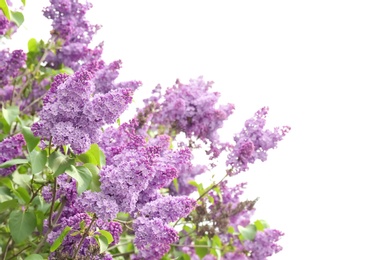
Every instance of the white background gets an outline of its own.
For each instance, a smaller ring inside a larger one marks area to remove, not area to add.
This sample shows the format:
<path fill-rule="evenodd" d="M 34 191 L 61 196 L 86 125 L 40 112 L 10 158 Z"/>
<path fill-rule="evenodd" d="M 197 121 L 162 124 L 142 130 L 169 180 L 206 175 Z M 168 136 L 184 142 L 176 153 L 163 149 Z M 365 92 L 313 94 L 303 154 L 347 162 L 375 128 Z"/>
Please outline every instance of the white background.
<path fill-rule="evenodd" d="M 251 198 L 260 197 L 257 207 L 257 217 L 267 220 L 270 226 L 286 232 L 280 243 L 285 249 L 270 259 L 277 260 L 390 259 L 390 244 L 389 175 L 390 126 L 389 121 L 390 104 L 388 95 L 390 60 L 390 23 L 388 1 L 330 1 L 160 1 L 140 1 L 96 0 L 89 16 L 94 23 L 103 25 L 94 44 L 105 40 L 104 57 L 106 63 L 121 58 L 124 65 L 120 75 L 122 80 L 142 80 L 146 94 L 159 82 L 165 87 L 173 85 L 177 77 L 184 83 L 201 75 L 207 80 L 215 81 L 214 90 L 222 93 L 221 103 L 232 102 L 237 108 L 221 135 L 226 139 L 242 129 L 244 121 L 262 106 L 269 106 L 268 127 L 290 125 L 292 130 L 276 150 L 270 151 L 268 162 L 255 164 L 248 173 L 239 175 L 240 181 L 249 181 L 247 197 Z M 29 36 L 48 40 L 50 23 L 39 14 L 46 1 L 27 1 L 25 26 L 12 40 L 11 48 L 25 48 Z"/>

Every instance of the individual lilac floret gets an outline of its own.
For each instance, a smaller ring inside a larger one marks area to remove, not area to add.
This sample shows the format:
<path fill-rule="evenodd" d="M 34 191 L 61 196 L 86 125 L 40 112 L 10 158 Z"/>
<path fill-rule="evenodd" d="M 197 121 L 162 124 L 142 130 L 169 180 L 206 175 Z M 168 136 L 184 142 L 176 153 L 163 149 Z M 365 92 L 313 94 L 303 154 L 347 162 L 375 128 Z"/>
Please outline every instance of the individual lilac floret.
<path fill-rule="evenodd" d="M 205 141 L 217 142 L 219 137 L 216 131 L 222 127 L 224 121 L 232 114 L 234 107 L 232 104 L 222 105 L 217 108 L 215 107 L 220 95 L 218 92 L 210 92 L 209 90 L 214 82 L 205 82 L 200 76 L 198 79 L 190 81 L 188 85 L 183 84 L 177 81 L 175 85 L 167 90 L 162 101 L 158 101 L 158 97 L 154 100 L 149 99 L 145 101 L 146 106 L 144 110 L 139 110 L 139 113 L 146 114 L 148 108 L 152 103 L 156 111 L 151 120 L 153 125 L 165 125 L 168 129 L 172 127 L 177 132 L 183 131 L 188 138 L 193 136 Z"/>
<path fill-rule="evenodd" d="M 254 241 L 248 240 L 244 241 L 244 248 L 248 253 L 249 259 L 263 260 L 267 260 L 267 257 L 271 256 L 275 253 L 277 253 L 282 250 L 282 247 L 276 243 L 280 238 L 280 237 L 284 235 L 283 233 L 277 230 L 271 229 L 265 229 L 264 232 L 257 231 Z"/>
<path fill-rule="evenodd" d="M 248 170 L 248 164 L 253 163 L 258 159 L 264 162 L 267 158 L 267 152 L 269 149 L 273 149 L 277 147 L 277 143 L 283 139 L 290 129 L 287 125 L 281 128 L 277 127 L 272 131 L 270 130 L 263 130 L 267 119 L 265 119 L 268 112 L 268 108 L 264 107 L 256 113 L 254 117 L 246 121 L 244 129 L 234 137 L 235 145 L 232 151 L 228 156 L 228 159 L 225 165 L 230 165 L 232 168 L 229 175 L 234 175 L 240 172 Z"/>
<path fill-rule="evenodd" d="M 173 197 L 171 196 L 167 196 L 158 199 L 149 203 L 144 206 L 140 212 L 145 217 L 151 219 L 157 218 L 161 219 L 164 223 L 168 223 L 176 221 L 181 218 L 187 216 L 194 208 L 196 204 L 196 201 L 192 199 L 185 196 L 177 196 Z"/>
<path fill-rule="evenodd" d="M 115 200 L 101 192 L 95 192 L 87 191 L 82 194 L 82 196 L 79 200 L 79 202 L 84 209 L 88 212 L 92 212 L 96 214 L 99 219 L 106 220 L 113 220 L 116 216 L 119 211 L 118 206 Z"/>
<path fill-rule="evenodd" d="M 139 251 L 139 255 L 142 259 L 159 260 L 166 253 L 170 250 L 170 244 L 178 240 L 178 235 L 176 231 L 172 228 L 168 226 L 160 219 L 148 219 L 140 217 L 135 220 L 133 224 L 133 228 L 135 232 L 135 236 L 134 243 Z"/>
<path fill-rule="evenodd" d="M 7 49 L 5 50 L 0 51 L 0 86 L 5 86 L 11 82 L 12 78 L 16 77 L 19 73 L 19 70 L 25 65 L 26 59 L 26 54 L 21 50 L 15 50 L 11 52 Z"/>
<path fill-rule="evenodd" d="M 12 159 L 23 156 L 23 151 L 22 149 L 25 144 L 24 137 L 20 134 L 18 134 L 7 138 L 0 142 L 0 164 L 1 164 Z M 4 177 L 12 173 L 16 170 L 16 166 L 10 166 L 12 167 L 4 168 L 0 168 L 0 176 Z"/>
<path fill-rule="evenodd" d="M 97 143 L 101 137 L 101 127 L 107 124 L 113 123 L 127 107 L 131 100 L 130 91 L 121 89 L 92 98 L 91 97 L 94 90 L 94 86 L 91 82 L 92 75 L 88 71 L 81 70 L 70 76 L 61 74 L 56 76 L 52 85 L 43 100 L 44 105 L 40 113 L 40 121 L 32 125 L 32 130 L 35 135 L 40 136 L 48 140 L 52 137 L 52 144 L 57 146 L 69 144 L 74 152 L 78 154 L 86 151 L 92 143 Z"/>

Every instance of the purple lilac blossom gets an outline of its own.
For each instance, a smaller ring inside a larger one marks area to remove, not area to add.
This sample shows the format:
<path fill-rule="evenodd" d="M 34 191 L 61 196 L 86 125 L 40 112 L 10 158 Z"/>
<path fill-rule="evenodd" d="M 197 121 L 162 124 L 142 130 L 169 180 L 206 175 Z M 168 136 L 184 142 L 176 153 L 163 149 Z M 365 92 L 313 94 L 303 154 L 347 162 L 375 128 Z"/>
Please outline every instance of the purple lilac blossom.
<path fill-rule="evenodd" d="M 51 5 L 43 9 L 43 13 L 45 17 L 52 20 L 52 37 L 55 42 L 59 39 L 63 40 L 62 47 L 56 54 L 50 53 L 46 59 L 49 65 L 56 68 L 62 63 L 66 66 L 71 68 L 76 71 L 80 68 L 80 62 L 82 62 L 89 59 L 91 54 L 96 54 L 96 51 L 89 49 L 88 45 L 91 41 L 93 36 L 100 27 L 96 25 L 91 25 L 85 18 L 86 13 L 92 6 L 91 2 L 83 4 L 75 0 L 50 0 Z M 97 47 L 99 50 L 100 46 Z"/>
<path fill-rule="evenodd" d="M 23 136 L 20 134 L 16 134 L 16 135 L 9 137 L 5 139 L 0 142 L 0 164 L 1 164 L 12 159 L 23 156 L 23 152 L 22 148 L 25 143 Z M 16 170 L 16 166 L 10 166 L 12 167 L 4 168 L 0 168 L 0 176 L 3 177 L 9 175 L 15 171 Z"/>
<path fill-rule="evenodd" d="M 52 145 L 63 145 L 70 144 L 71 148 L 78 154 L 86 151 L 92 143 L 97 143 L 100 139 L 102 133 L 100 128 L 106 124 L 113 123 L 127 107 L 131 100 L 130 91 L 123 89 L 113 91 L 106 94 L 91 98 L 95 86 L 90 81 L 92 76 L 89 72 L 82 70 L 71 76 L 61 74 L 56 76 L 49 91 L 48 91 L 43 100 L 44 105 L 39 114 L 41 120 L 32 125 L 32 130 L 35 135 L 40 136 L 48 140 L 52 136 Z"/>
<path fill-rule="evenodd" d="M 281 246 L 276 244 L 280 237 L 284 235 L 283 233 L 277 230 L 273 229 L 265 229 L 264 232 L 258 231 L 253 241 L 248 240 L 244 241 L 244 246 L 245 251 L 249 252 L 249 259 L 263 260 L 267 260 L 267 257 L 271 256 L 275 253 L 277 253 L 282 250 Z"/>
<path fill-rule="evenodd" d="M 134 92 L 138 87 L 142 85 L 143 84 L 139 81 L 133 81 L 117 83 L 114 83 L 115 79 L 119 76 L 119 72 L 118 71 L 121 67 L 122 62 L 120 61 L 122 60 L 117 60 L 103 67 L 103 68 L 96 72 L 95 77 L 92 82 L 94 82 L 96 87 L 95 89 L 95 93 L 101 93 L 103 94 L 108 92 L 111 90 L 119 88 L 126 88 L 131 90 Z"/>
<path fill-rule="evenodd" d="M 134 243 L 139 251 L 139 256 L 145 259 L 156 260 L 161 259 L 162 256 L 169 251 L 171 243 L 177 241 L 178 237 L 177 232 L 173 228 L 168 226 L 160 219 L 148 219 L 140 217 L 135 220 L 133 224 L 133 228 L 135 232 L 135 236 Z"/>
<path fill-rule="evenodd" d="M 169 196 L 165 196 L 149 203 L 144 206 L 140 212 L 145 218 L 151 219 L 160 218 L 164 223 L 168 223 L 176 221 L 181 218 L 187 216 L 194 208 L 196 204 L 196 201 L 192 199 L 185 196 L 174 196 L 176 197 Z"/>
<path fill-rule="evenodd" d="M 104 220 L 113 220 L 116 216 L 119 211 L 117 203 L 111 197 L 100 192 L 96 192 L 86 191 L 82 195 L 79 202 L 84 209 L 88 212 L 95 212 L 98 218 Z"/>
<path fill-rule="evenodd" d="M 92 220 L 88 214 L 83 213 L 79 213 L 68 217 L 63 217 L 59 223 L 60 227 L 56 231 L 49 234 L 47 242 L 52 244 L 66 226 L 73 228 L 65 237 L 61 244 L 60 248 L 56 251 L 50 254 L 49 258 L 50 260 L 59 259 L 63 259 L 60 257 L 67 257 L 69 258 L 74 255 L 75 245 L 78 245 L 82 237 L 82 234 L 70 235 L 73 233 L 80 230 L 80 226 L 81 222 L 84 222 L 84 228 L 87 228 L 90 224 Z M 108 253 L 99 254 L 99 246 L 93 236 L 98 233 L 98 230 L 103 229 L 109 231 L 116 239 L 115 243 L 119 242 L 119 235 L 122 231 L 121 225 L 119 223 L 115 224 L 109 224 L 115 222 L 106 222 L 99 220 L 92 224 L 90 230 L 91 234 L 86 237 L 81 246 L 77 256 L 81 256 L 91 260 L 112 259 L 111 255 Z"/>
<path fill-rule="evenodd" d="M 171 182 L 169 186 L 168 185 L 170 195 L 176 195 L 174 196 L 181 195 L 188 195 L 197 190 L 195 186 L 189 184 L 189 180 L 190 181 L 194 180 L 196 176 L 206 172 L 207 168 L 207 166 L 202 165 L 198 165 L 194 166 L 187 164 L 183 164 L 179 169 L 177 180 L 177 188 L 173 182 Z"/>
<path fill-rule="evenodd" d="M 5 35 L 5 34 L 8 30 L 9 25 L 10 23 L 8 19 L 4 16 L 2 12 L 0 12 L 0 35 Z"/>
<path fill-rule="evenodd" d="M 160 94 L 151 99 L 144 100 L 146 107 L 153 102 L 156 111 L 151 120 L 153 125 L 163 125 L 169 128 L 172 126 L 177 132 L 181 131 L 185 133 L 187 137 L 196 137 L 206 142 L 207 140 L 218 143 L 219 141 L 217 130 L 222 127 L 223 123 L 232 113 L 234 109 L 234 105 L 230 104 L 225 105 L 221 105 L 217 108 L 215 107 L 220 95 L 218 92 L 210 92 L 209 90 L 212 86 L 213 82 L 205 82 L 201 76 L 197 80 L 190 80 L 188 86 L 177 81 L 175 85 L 167 90 L 162 101 L 159 101 L 161 94 L 161 87 L 157 86 L 158 89 L 153 92 Z M 145 113 L 145 110 L 139 110 L 140 113 Z"/>
<path fill-rule="evenodd" d="M 1 50 L 0 53 L 0 87 L 3 87 L 11 83 L 12 78 L 16 77 L 18 74 L 20 69 L 25 65 L 26 59 L 26 54 L 21 50 L 15 50 L 11 52 L 7 49 L 5 50 Z"/>
<path fill-rule="evenodd" d="M 268 108 L 264 107 L 256 113 L 254 117 L 246 120 L 244 129 L 233 138 L 236 143 L 228 157 L 226 165 L 233 167 L 229 175 L 235 175 L 243 171 L 249 170 L 248 164 L 253 163 L 258 159 L 264 162 L 267 158 L 267 152 L 269 149 L 273 149 L 277 147 L 277 143 L 283 139 L 290 129 L 287 125 L 281 128 L 277 127 L 272 131 L 270 130 L 263 130 L 267 119 L 265 119 L 268 112 Z"/>

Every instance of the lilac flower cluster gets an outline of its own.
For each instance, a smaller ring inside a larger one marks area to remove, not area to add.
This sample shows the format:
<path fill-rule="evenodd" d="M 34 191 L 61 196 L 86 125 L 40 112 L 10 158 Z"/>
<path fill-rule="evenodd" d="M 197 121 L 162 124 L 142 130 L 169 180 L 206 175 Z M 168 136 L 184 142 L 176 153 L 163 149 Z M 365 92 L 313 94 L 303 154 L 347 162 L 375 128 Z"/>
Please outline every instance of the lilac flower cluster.
<path fill-rule="evenodd" d="M 103 95 L 97 95 L 91 99 L 91 96 L 94 90 L 94 86 L 91 82 L 91 75 L 88 71 L 81 70 L 70 76 L 61 74 L 56 76 L 52 85 L 43 100 L 44 105 L 40 113 L 40 121 L 33 124 L 32 129 L 35 135 L 48 139 L 52 138 L 53 145 L 63 145 L 70 144 L 72 149 L 77 153 L 81 153 L 86 151 L 92 143 L 96 143 L 100 140 L 101 134 L 100 128 L 106 124 L 111 124 L 123 113 L 127 106 L 131 101 L 131 91 L 127 89 L 120 89 L 112 91 Z"/>
<path fill-rule="evenodd" d="M 46 59 L 49 65 L 56 68 L 62 63 L 76 71 L 81 66 L 80 62 L 84 61 L 96 51 L 88 48 L 88 45 L 91 41 L 93 36 L 100 27 L 96 25 L 91 25 L 85 18 L 85 14 L 93 5 L 89 3 L 82 4 L 75 0 L 50 0 L 51 5 L 43 9 L 44 16 L 52 20 L 52 25 L 53 29 L 52 33 L 54 40 L 60 39 L 63 41 L 62 48 L 55 53 L 50 53 Z"/>
<path fill-rule="evenodd" d="M 26 54 L 21 50 L 15 50 L 11 52 L 7 49 L 5 50 L 1 50 L 0 53 L 0 87 L 3 87 L 11 83 L 12 78 L 16 77 L 18 75 L 20 68 L 21 68 L 25 65 L 26 59 Z"/>
<path fill-rule="evenodd" d="M 113 89 L 122 88 L 127 88 L 132 90 L 133 91 L 134 91 L 143 84 L 139 81 L 133 81 L 123 82 L 115 84 L 114 82 L 117 77 L 119 76 L 119 72 L 118 71 L 121 67 L 122 62 L 119 60 L 117 60 L 105 66 L 98 71 L 96 73 L 95 77 L 93 81 L 94 82 L 96 87 L 95 89 L 95 93 L 106 93 Z"/>
<path fill-rule="evenodd" d="M 8 28 L 10 24 L 9 20 L 4 16 L 2 12 L 0 12 L 0 35 L 5 35 L 5 34 L 8 30 Z"/>
<path fill-rule="evenodd" d="M 62 218 L 59 226 L 56 230 L 56 232 L 52 232 L 48 237 L 48 242 L 52 244 L 66 226 L 73 228 L 64 239 L 61 245 L 60 249 L 50 254 L 49 259 L 68 259 L 72 257 L 77 247 L 81 241 L 83 234 L 90 225 L 91 225 L 89 233 L 82 242 L 77 255 L 79 257 L 85 257 L 82 259 L 101 260 L 111 260 L 112 256 L 108 253 L 99 253 L 99 246 L 93 236 L 98 234 L 100 230 L 105 230 L 109 232 L 113 235 L 114 240 L 113 244 L 118 243 L 120 234 L 122 233 L 122 228 L 120 224 L 116 222 L 107 222 L 100 220 L 98 220 L 91 224 L 92 220 L 88 214 L 84 213 L 78 213 L 71 216 Z M 80 225 L 83 221 L 84 225 Z M 74 232 L 79 232 L 78 234 Z"/>
<path fill-rule="evenodd" d="M 157 111 L 153 115 L 152 124 L 166 126 L 168 129 L 172 127 L 178 132 L 183 131 L 188 138 L 194 136 L 204 141 L 209 140 L 217 143 L 219 138 L 216 130 L 222 127 L 224 121 L 232 114 L 234 108 L 233 104 L 221 105 L 217 108 L 215 107 L 220 95 L 218 92 L 210 92 L 209 90 L 212 86 L 213 82 L 205 82 L 201 76 L 197 79 L 189 82 L 188 86 L 177 81 L 175 85 L 167 90 L 164 96 L 164 100 L 158 101 L 161 99 L 160 86 L 155 91 L 159 96 L 144 101 L 147 108 L 152 102 Z M 138 112 L 145 113 L 145 109 Z"/>
<path fill-rule="evenodd" d="M 277 143 L 283 139 L 290 129 L 287 125 L 281 128 L 277 127 L 272 131 L 270 130 L 263 130 L 267 119 L 265 119 L 268 112 L 268 108 L 264 107 L 256 113 L 254 117 L 246 121 L 244 129 L 233 138 L 236 143 L 228 157 L 226 164 L 227 165 L 232 167 L 231 175 L 239 174 L 237 173 L 248 170 L 248 164 L 253 163 L 258 159 L 264 162 L 267 158 L 267 151 L 277 147 Z"/>
<path fill-rule="evenodd" d="M 0 142 L 0 164 L 12 159 L 23 156 L 23 152 L 22 148 L 25 143 L 23 136 L 20 134 L 18 134 L 7 138 Z M 10 166 L 12 167 L 4 168 L 0 168 L 0 176 L 3 177 L 8 175 L 12 173 L 16 170 L 16 166 Z"/>
<path fill-rule="evenodd" d="M 274 253 L 278 253 L 282 248 L 281 246 L 276 244 L 280 237 L 284 235 L 283 233 L 277 230 L 273 229 L 266 229 L 262 232 L 258 231 L 253 241 L 247 240 L 244 243 L 243 247 L 246 252 L 249 252 L 249 259 L 266 260 L 268 256 L 272 256 Z"/>
<path fill-rule="evenodd" d="M 189 165 L 184 165 L 179 168 L 179 170 L 177 180 L 177 188 L 173 182 L 171 182 L 169 186 L 168 185 L 170 195 L 176 195 L 174 196 L 181 195 L 188 195 L 195 191 L 196 191 L 196 187 L 188 183 L 192 180 L 197 176 L 207 171 L 207 167 L 203 165 L 195 165 L 197 166 Z"/>

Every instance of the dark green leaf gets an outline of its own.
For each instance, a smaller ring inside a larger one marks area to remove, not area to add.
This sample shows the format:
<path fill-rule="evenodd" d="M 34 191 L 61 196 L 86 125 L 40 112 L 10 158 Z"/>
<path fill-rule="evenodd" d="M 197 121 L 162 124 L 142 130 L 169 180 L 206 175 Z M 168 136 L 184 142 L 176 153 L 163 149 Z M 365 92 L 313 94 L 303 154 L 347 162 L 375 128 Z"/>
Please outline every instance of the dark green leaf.
<path fill-rule="evenodd" d="M 42 150 L 38 152 L 38 151 L 35 150 L 30 153 L 30 161 L 32 168 L 32 174 L 36 174 L 41 172 L 44 168 L 46 164 L 47 160 L 47 154 L 46 150 Z"/>
<path fill-rule="evenodd" d="M 100 191 L 100 186 L 101 184 L 99 178 L 100 180 L 99 174 L 99 170 L 97 166 L 93 164 L 89 163 L 85 163 L 83 166 L 87 168 L 88 168 L 92 175 L 92 179 L 89 187 L 87 188 L 91 190 L 91 191 L 98 192 Z"/>
<path fill-rule="evenodd" d="M 44 259 L 41 255 L 37 254 L 33 254 L 31 255 L 30 255 L 26 258 L 24 259 L 27 260 L 42 260 Z"/>
<path fill-rule="evenodd" d="M 255 238 L 257 231 L 256 226 L 252 224 L 249 224 L 249 225 L 245 227 L 239 226 L 238 225 L 238 229 L 241 235 L 243 236 L 244 240 L 253 240 Z"/>
<path fill-rule="evenodd" d="M 65 237 L 69 232 L 72 228 L 68 226 L 67 225 L 56 240 L 55 240 L 50 248 L 50 252 L 54 252 L 62 243 Z"/>
<path fill-rule="evenodd" d="M 40 233 L 44 232 L 43 231 L 43 225 L 45 218 L 44 213 L 41 211 L 35 211 L 35 213 L 37 221 L 37 228 Z"/>
<path fill-rule="evenodd" d="M 40 140 L 40 138 L 34 136 L 34 135 L 29 127 L 22 126 L 22 133 L 26 142 L 27 146 L 29 152 L 33 151 L 34 149 L 38 144 Z"/>
<path fill-rule="evenodd" d="M 11 200 L 5 201 L 0 203 L 0 212 L 2 212 L 8 209 L 13 209 L 17 208 L 19 204 L 18 201 L 19 200 L 13 199 Z"/>
<path fill-rule="evenodd" d="M 68 157 L 57 151 L 55 152 L 54 152 L 49 156 L 48 163 L 49 167 L 53 170 L 53 174 L 55 178 L 56 177 L 61 174 L 65 172 L 65 171 L 70 165 L 74 165 L 75 161 L 75 160 Z"/>
<path fill-rule="evenodd" d="M 7 161 L 1 164 L 0 163 L 0 168 L 7 168 L 14 165 L 23 164 L 28 163 L 28 160 L 26 159 L 13 159 L 8 161 Z"/>
<path fill-rule="evenodd" d="M 80 194 L 88 188 L 91 182 L 92 178 L 92 174 L 89 170 L 89 169 L 83 166 L 80 166 L 76 167 L 72 165 L 66 169 L 66 173 L 77 181 L 77 192 Z"/>
<path fill-rule="evenodd" d="M 24 17 L 22 13 L 20 12 L 18 12 L 10 11 L 11 19 L 9 20 L 13 21 L 19 28 L 23 23 L 24 21 Z"/>
<path fill-rule="evenodd" d="M 3 116 L 6 122 L 9 126 L 15 121 L 19 113 L 19 107 L 15 106 L 11 106 L 5 109 L 3 105 L 2 110 Z M 1 1 L 3 0 L 0 0 Z"/>
<path fill-rule="evenodd" d="M 36 226 L 36 219 L 35 214 L 31 212 L 19 211 L 14 211 L 10 213 L 9 222 L 9 226 L 12 238 L 17 243 L 19 243 L 23 241 L 32 233 Z"/>

